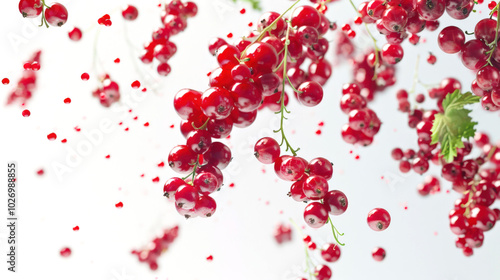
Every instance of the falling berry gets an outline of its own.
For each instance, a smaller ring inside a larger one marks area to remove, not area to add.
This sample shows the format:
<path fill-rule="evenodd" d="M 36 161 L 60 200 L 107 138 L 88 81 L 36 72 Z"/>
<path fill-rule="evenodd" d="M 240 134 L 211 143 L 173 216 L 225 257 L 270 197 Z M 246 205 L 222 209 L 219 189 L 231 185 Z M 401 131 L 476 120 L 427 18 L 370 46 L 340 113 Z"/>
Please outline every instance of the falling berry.
<path fill-rule="evenodd" d="M 70 31 L 68 33 L 69 38 L 73 41 L 79 41 L 82 37 L 82 32 L 79 28 L 75 27 Z"/>
<path fill-rule="evenodd" d="M 22 116 L 25 117 L 29 117 L 31 114 L 31 112 L 27 109 L 26 109 L 22 111 Z"/>
<path fill-rule="evenodd" d="M 245 10 L 244 8 L 240 10 L 240 14 L 245 14 L 246 12 L 246 8 Z"/>
<path fill-rule="evenodd" d="M 131 84 L 131 86 L 132 88 L 137 89 L 140 87 L 141 83 L 137 80 L 135 81 Z"/>
<path fill-rule="evenodd" d="M 10 81 L 8 78 L 3 78 L 2 80 L 2 84 L 7 85 L 11 82 Z"/>
<path fill-rule="evenodd" d="M 88 79 L 90 78 L 88 73 L 84 73 L 81 75 L 81 79 L 84 81 L 90 80 Z"/>
<path fill-rule="evenodd" d="M 158 183 L 160 179 L 159 177 L 156 177 L 152 179 L 153 184 L 154 183 Z"/>
<path fill-rule="evenodd" d="M 51 141 L 56 140 L 57 136 L 55 133 L 51 133 L 47 135 L 47 139 Z"/>
<path fill-rule="evenodd" d="M 60 250 L 60 255 L 63 257 L 69 257 L 71 254 L 72 253 L 70 248 L 66 247 Z"/>
<path fill-rule="evenodd" d="M 386 255 L 386 252 L 383 248 L 377 247 L 372 250 L 372 256 L 375 261 L 380 261 L 384 260 L 384 259 Z"/>
<path fill-rule="evenodd" d="M 70 104 L 71 103 L 71 99 L 69 98 L 65 98 L 64 101 L 65 104 Z"/>

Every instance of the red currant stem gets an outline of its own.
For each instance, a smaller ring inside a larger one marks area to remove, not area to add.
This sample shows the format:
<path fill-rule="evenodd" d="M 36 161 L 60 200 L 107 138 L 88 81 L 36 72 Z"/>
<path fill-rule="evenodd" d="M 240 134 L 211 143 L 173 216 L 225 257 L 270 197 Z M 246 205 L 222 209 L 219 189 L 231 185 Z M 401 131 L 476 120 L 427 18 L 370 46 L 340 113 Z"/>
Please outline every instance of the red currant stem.
<path fill-rule="evenodd" d="M 420 55 L 417 55 L 414 72 L 412 87 L 410 88 L 409 93 L 414 93 L 416 88 L 417 83 L 419 83 L 418 75 L 419 71 Z"/>
<path fill-rule="evenodd" d="M 497 147 L 496 146 L 492 146 L 492 147 L 489 152 L 485 160 L 485 161 L 489 161 L 491 158 L 495 153 Z"/>
<path fill-rule="evenodd" d="M 205 122 L 204 124 L 199 127 L 196 127 L 194 124 L 194 122 L 191 123 L 192 127 L 197 130 L 203 130 L 207 127 L 208 123 L 210 120 L 210 118 L 208 118 Z"/>
<path fill-rule="evenodd" d="M 497 22 L 495 36 L 495 40 L 488 45 L 490 49 L 490 50 L 485 53 L 488 53 L 489 55 L 487 59 L 487 62 L 483 67 L 488 65 L 493 66 L 491 62 L 491 59 L 495 49 L 497 45 L 498 39 L 498 34 L 500 26 L 500 9 L 499 11 L 500 0 L 495 7 L 491 12 L 490 15 L 494 15 L 493 14 L 496 10 L 497 14 Z"/>
<path fill-rule="evenodd" d="M 49 8 L 51 7 L 45 4 L 45 0 L 41 0 L 43 6 L 47 8 Z M 42 12 L 43 14 L 43 11 Z"/>
<path fill-rule="evenodd" d="M 380 49 L 379 49 L 377 44 L 377 40 L 372 34 L 369 28 L 367 23 L 364 23 L 365 28 L 370 38 L 372 39 L 373 43 L 375 57 L 374 68 L 375 68 L 374 75 L 372 79 L 372 80 L 376 80 L 377 78 L 377 73 L 376 69 L 378 68 L 380 63 L 379 54 Z M 350 3 L 358 15 L 358 16 L 362 16 L 354 4 L 352 0 L 349 0 Z"/>
<path fill-rule="evenodd" d="M 191 177 L 191 185 L 194 181 L 195 175 L 196 175 L 196 171 L 199 165 L 200 154 L 199 156 L 198 154 L 196 162 L 193 165 L 193 169 L 189 174 L 184 177 L 182 177 L 182 180 L 186 180 L 187 178 Z"/>
<path fill-rule="evenodd" d="M 309 252 L 307 244 L 304 241 L 305 252 L 306 258 L 305 263 L 306 261 L 306 269 L 305 274 L 306 272 L 309 276 L 309 280 L 313 279 L 314 274 L 313 276 L 312 270 L 310 266 L 312 265 L 314 268 L 314 263 L 311 258 L 309 254 Z M 300 234 L 300 235 L 305 236 L 305 235 L 299 226 L 295 223 L 293 219 L 290 218 L 290 221 L 293 226 Z"/>
<path fill-rule="evenodd" d="M 341 246 L 345 246 L 345 243 L 341 243 L 338 238 L 338 236 L 343 236 L 344 234 L 345 233 L 340 233 L 336 227 L 334 225 L 329 215 L 328 220 L 328 221 L 331 225 L 333 235 L 337 243 Z"/>
<path fill-rule="evenodd" d="M 256 39 L 254 42 L 247 46 L 243 52 L 241 52 L 241 58 L 243 58 L 246 53 L 246 51 L 253 43 L 261 41 L 264 37 L 265 37 L 266 33 L 270 32 L 279 20 L 283 18 L 285 14 L 289 12 L 292 8 L 302 0 L 296 0 L 288 9 L 277 18 L 268 26 L 262 30 L 260 34 Z"/>
<path fill-rule="evenodd" d="M 41 20 L 41 24 L 38 26 L 40 27 L 44 25 L 44 23 L 46 27 L 49 28 L 48 22 L 47 21 L 45 17 L 45 9 L 43 6 L 42 9 L 41 16 L 42 14 Z M 42 0 L 42 5 L 45 6 L 46 6 L 44 0 Z"/>
<path fill-rule="evenodd" d="M 281 132 L 282 139 L 280 145 L 281 146 L 286 142 L 286 151 L 290 150 L 294 157 L 300 149 L 300 147 L 294 150 L 288 141 L 285 134 L 284 129 L 284 120 L 286 119 L 285 112 L 289 114 L 291 112 L 286 109 L 284 102 L 285 98 L 285 89 L 286 81 L 288 78 L 287 73 L 287 69 L 288 47 L 289 43 L 290 23 L 287 28 L 285 42 L 284 47 L 283 68 L 283 72 L 282 89 L 280 103 L 281 101 L 281 109 L 276 113 L 281 115 L 280 126 L 279 130 L 274 130 L 275 134 Z M 289 82 L 290 86 L 292 84 Z"/>
<path fill-rule="evenodd" d="M 471 187 L 471 189 L 467 191 L 466 190 L 466 194 L 468 191 L 468 199 L 466 203 L 461 205 L 462 208 L 466 208 L 464 212 L 464 216 L 468 218 L 469 218 L 470 212 L 470 207 L 471 205 L 474 201 L 473 197 L 475 192 L 476 192 L 476 188 L 475 188 L 477 181 L 472 181 L 471 183 L 470 181 Z"/>

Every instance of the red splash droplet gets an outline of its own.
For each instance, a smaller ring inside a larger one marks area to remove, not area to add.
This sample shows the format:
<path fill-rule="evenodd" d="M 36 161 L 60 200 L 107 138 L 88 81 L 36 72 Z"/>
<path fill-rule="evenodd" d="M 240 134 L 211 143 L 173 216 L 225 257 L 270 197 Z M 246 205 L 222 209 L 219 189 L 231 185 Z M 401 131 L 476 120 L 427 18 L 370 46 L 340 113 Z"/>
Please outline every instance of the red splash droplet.
<path fill-rule="evenodd" d="M 31 112 L 27 109 L 26 109 L 22 111 L 22 116 L 25 117 L 29 117 L 31 114 Z"/>
<path fill-rule="evenodd" d="M 233 36 L 233 34 L 232 33 L 228 33 L 227 36 L 227 38 L 232 38 Z"/>
<path fill-rule="evenodd" d="M 236 185 L 234 183 L 230 183 L 229 187 L 232 188 Z"/>
<path fill-rule="evenodd" d="M 247 24 L 249 25 L 247 26 L 252 27 L 253 25 L 253 23 L 251 22 Z"/>
<path fill-rule="evenodd" d="M 149 122 L 147 122 L 143 124 L 145 125 L 143 126 L 148 127 L 149 126 Z"/>
<path fill-rule="evenodd" d="M 71 99 L 69 98 L 65 98 L 64 101 L 65 104 L 70 104 L 71 103 Z"/>
<path fill-rule="evenodd" d="M 56 140 L 57 136 L 55 133 L 51 133 L 47 135 L 48 140 L 52 141 L 55 140 Z"/>
<path fill-rule="evenodd" d="M 140 91 L 145 92 L 147 91 L 147 88 L 144 88 Z"/>
<path fill-rule="evenodd" d="M 321 135 L 322 133 L 322 131 L 320 130 L 318 130 L 314 133 L 317 135 Z"/>
<path fill-rule="evenodd" d="M 174 124 L 172 124 L 171 123 L 170 128 L 174 128 Z"/>
<path fill-rule="evenodd" d="M 88 73 L 83 73 L 81 76 L 81 80 L 86 81 L 88 81 L 90 77 Z"/>
<path fill-rule="evenodd" d="M 44 170 L 43 169 L 39 169 L 37 172 L 37 175 L 41 176 L 44 175 Z"/>
<path fill-rule="evenodd" d="M 228 139 L 232 138 L 231 137 L 231 135 L 229 135 L 225 138 Z"/>
<path fill-rule="evenodd" d="M 136 116 L 132 119 L 135 120 L 139 119 L 138 118 L 138 116 Z"/>
<path fill-rule="evenodd" d="M 81 130 L 82 129 L 77 126 L 74 127 L 75 131 L 80 132 Z"/>
<path fill-rule="evenodd" d="M 322 121 L 318 123 L 318 126 L 322 127 L 323 125 L 324 127 L 324 122 Z"/>
<path fill-rule="evenodd" d="M 208 71 L 207 76 L 210 76 L 211 74 L 211 72 L 209 72 Z"/>
<path fill-rule="evenodd" d="M 140 176 L 142 179 L 145 175 L 146 174 L 141 174 Z"/>
<path fill-rule="evenodd" d="M 125 127 L 125 131 L 129 131 L 129 130 L 128 126 L 126 129 Z"/>
<path fill-rule="evenodd" d="M 120 63 L 120 58 L 116 58 L 114 61 L 114 63 Z"/>
<path fill-rule="evenodd" d="M 210 262 L 213 261 L 213 257 L 214 256 L 210 255 L 205 259 Z"/>
<path fill-rule="evenodd" d="M 66 143 L 67 141 L 67 139 L 63 139 L 62 138 L 61 143 Z"/>
<path fill-rule="evenodd" d="M 246 8 L 245 10 L 244 8 L 240 10 L 240 14 L 245 14 L 246 12 Z"/>
<path fill-rule="evenodd" d="M 141 83 L 137 80 L 135 81 L 131 84 L 131 86 L 132 88 L 137 89 L 140 87 Z"/>
<path fill-rule="evenodd" d="M 110 158 L 110 155 L 106 155 L 105 158 L 108 159 Z"/>
<path fill-rule="evenodd" d="M 355 157 L 356 160 L 359 160 L 360 158 L 359 154 L 358 156 L 357 154 Z"/>
<path fill-rule="evenodd" d="M 71 254 L 71 249 L 67 247 L 64 248 L 60 250 L 60 255 L 63 257 L 69 257 Z"/>
<path fill-rule="evenodd" d="M 351 154 L 354 152 L 351 150 L 348 152 Z"/>
<path fill-rule="evenodd" d="M 124 122 L 119 122 L 120 127 L 123 123 Z"/>
<path fill-rule="evenodd" d="M 131 113 L 132 113 L 132 109 L 129 109 L 128 112 Z"/>
<path fill-rule="evenodd" d="M 80 229 L 79 226 L 75 226 L 73 229 L 73 231 L 78 231 Z"/>
<path fill-rule="evenodd" d="M 157 166 L 161 168 L 164 167 L 165 163 L 164 165 L 164 162 L 162 162 L 157 165 Z"/>
<path fill-rule="evenodd" d="M 115 207 L 118 208 L 122 208 L 123 207 L 123 203 L 121 202 L 119 202 L 115 204 Z"/>
<path fill-rule="evenodd" d="M 384 178 L 384 176 L 381 176 L 382 181 Z"/>
<path fill-rule="evenodd" d="M 160 179 L 159 177 L 156 177 L 152 179 L 153 184 L 154 183 L 158 183 Z"/>
<path fill-rule="evenodd" d="M 8 78 L 3 78 L 2 80 L 2 84 L 7 85 L 11 82 L 10 81 Z"/>
<path fill-rule="evenodd" d="M 404 206 L 404 210 L 408 210 L 408 207 L 406 206 Z"/>

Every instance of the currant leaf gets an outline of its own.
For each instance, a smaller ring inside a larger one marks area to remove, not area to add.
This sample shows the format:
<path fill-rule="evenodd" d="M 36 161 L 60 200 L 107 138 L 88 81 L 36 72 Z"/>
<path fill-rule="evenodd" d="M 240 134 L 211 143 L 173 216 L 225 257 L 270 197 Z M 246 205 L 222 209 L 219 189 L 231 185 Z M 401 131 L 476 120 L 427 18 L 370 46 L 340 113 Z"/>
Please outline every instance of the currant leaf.
<path fill-rule="evenodd" d="M 457 148 L 464 148 L 463 138 L 469 138 L 474 136 L 475 132 L 475 125 L 478 123 L 473 121 L 469 114 L 472 110 L 464 108 L 464 106 L 479 102 L 480 98 L 472 94 L 471 92 L 461 93 L 459 89 L 446 96 L 442 103 L 444 112 L 436 114 L 433 124 L 432 130 L 432 140 L 431 144 L 440 143 L 441 147 L 441 154 L 447 162 L 451 162 L 457 154 Z"/>

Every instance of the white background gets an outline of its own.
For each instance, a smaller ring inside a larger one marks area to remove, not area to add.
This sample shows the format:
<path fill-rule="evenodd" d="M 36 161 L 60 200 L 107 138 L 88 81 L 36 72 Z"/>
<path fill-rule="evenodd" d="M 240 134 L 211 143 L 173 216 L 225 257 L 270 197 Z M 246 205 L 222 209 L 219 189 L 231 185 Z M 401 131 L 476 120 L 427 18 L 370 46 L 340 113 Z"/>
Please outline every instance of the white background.
<path fill-rule="evenodd" d="M 30 20 L 22 18 L 18 11 L 18 0 L 3 1 L 0 13 L 0 78 L 10 77 L 11 85 L 0 85 L 0 94 L 2 103 L 21 75 L 23 62 L 37 49 L 43 50 L 36 91 L 26 107 L 32 112 L 30 118 L 22 118 L 20 106 L 1 107 L 1 164 L 13 160 L 18 163 L 18 273 L 6 273 L 6 263 L 0 264 L 0 279 L 167 279 L 171 280 L 254 279 L 271 280 L 296 279 L 306 258 L 300 234 L 295 230 L 293 242 L 278 247 L 272 236 L 274 226 L 291 218 L 301 225 L 304 205 L 286 197 L 290 184 L 277 179 L 269 165 L 265 168 L 254 159 L 251 149 L 258 137 L 271 135 L 278 124 L 276 115 L 261 111 L 255 124 L 245 130 L 235 129 L 228 143 L 233 149 L 234 160 L 225 171 L 225 187 L 215 196 L 218 206 L 214 218 L 184 220 L 162 196 L 163 182 L 175 174 L 167 167 L 159 168 L 157 164 L 166 160 L 170 149 L 184 140 L 178 130 L 179 119 L 172 106 L 172 98 L 179 89 L 186 87 L 202 90 L 207 88 L 207 73 L 217 66 L 215 60 L 207 51 L 207 40 L 233 32 L 237 37 L 249 32 L 248 21 L 256 22 L 260 13 L 251 11 L 247 4 L 235 5 L 228 0 L 198 1 L 199 16 L 188 20 L 187 30 L 172 39 L 178 45 L 178 53 L 171 59 L 172 73 L 167 78 L 157 77 L 154 70 L 136 59 L 143 43 L 147 42 L 159 22 L 160 11 L 156 1 L 61 1 L 69 9 L 69 21 L 61 28 L 37 28 Z M 333 217 L 335 225 L 345 233 L 341 259 L 332 265 L 333 279 L 500 279 L 500 243 L 498 226 L 485 234 L 484 247 L 474 251 L 474 257 L 466 258 L 454 244 L 454 235 L 449 231 L 447 214 L 458 194 L 445 192 L 451 185 L 442 181 L 442 193 L 423 198 L 416 193 L 416 186 L 424 177 L 399 173 L 397 163 L 389 157 L 393 147 L 416 148 L 416 133 L 407 127 L 407 116 L 397 111 L 395 92 L 400 87 L 411 88 L 417 54 L 421 55 L 419 77 L 424 83 L 433 84 L 448 76 L 458 77 L 467 91 L 473 77 L 456 56 L 443 54 L 436 46 L 437 32 L 453 21 L 445 13 L 440 29 L 432 33 L 421 33 L 427 42 L 415 47 L 405 42 L 405 57 L 398 67 L 398 85 L 378 95 L 370 107 L 375 110 L 384 124 L 373 145 L 366 148 L 349 146 L 340 139 L 340 128 L 348 119 L 339 109 L 340 87 L 351 80 L 351 71 L 346 62 L 334 67 L 332 78 L 325 87 L 325 99 L 316 109 L 301 107 L 293 100 L 290 106 L 292 113 L 285 125 L 292 144 L 301 147 L 299 155 L 309 160 L 320 155 L 335 163 L 331 188 L 343 190 L 349 198 L 349 209 L 343 216 Z M 116 105 L 110 109 L 102 108 L 90 92 L 97 86 L 96 75 L 106 70 L 120 85 L 123 97 L 136 94 L 129 84 L 136 79 L 149 89 L 138 101 Z M 159 261 L 160 270 L 153 272 L 130 254 L 131 250 L 146 245 L 160 230 L 174 225 L 180 225 L 180 236 Z M 83 134 L 98 129 L 102 120 L 112 122 L 113 132 L 104 134 L 102 142 L 92 145 L 92 151 L 59 179 L 53 165 L 65 164 L 68 156 L 87 138 Z M 385 232 L 374 232 L 366 225 L 366 215 L 373 207 L 383 207 L 391 213 L 392 224 Z M 477 105 L 473 114 L 480 131 L 489 131 L 493 140 L 499 140 L 498 114 L 485 112 Z M 330 6 L 327 16 L 341 25 L 355 17 L 354 11 L 345 0 Z M 135 22 L 124 22 L 119 12 L 120 6 L 129 3 L 136 5 L 141 13 Z M 319 246 L 333 239 L 329 227 L 307 230 Z M 291 1 L 263 1 L 264 10 L 284 11 Z M 83 40 L 75 44 L 66 35 L 71 26 L 78 26 L 84 31 Z M 387 258 L 380 264 L 372 259 L 371 251 L 376 245 L 387 250 Z M 370 43 L 360 26 L 355 26 L 359 50 L 368 48 Z M 470 31 L 484 13 L 454 24 Z M 7 230 L 3 224 L 0 228 L 0 251 L 5 259 Z M 97 26 L 97 18 L 108 12 L 114 24 L 110 27 Z M 438 56 L 438 62 L 433 66 L 424 62 L 430 50 Z M 73 250 L 71 257 L 62 259 L 58 251 L 66 245 Z M 6 213 L 6 190 L 2 187 L 0 205 L 1 213 Z M 325 123 L 321 137 L 315 134 L 320 120 Z M 48 141 L 45 136 L 52 132 L 58 133 L 57 141 Z M 84 82 L 79 77 L 84 72 L 91 74 L 91 80 Z M 0 172 L 1 182 L 6 182 L 6 169 Z M 125 205 L 121 210 L 114 207 L 120 200 Z M 46 171 L 44 176 L 35 175 L 41 167 Z M 334 41 L 327 57 L 332 61 Z M 70 105 L 62 103 L 67 96 L 73 100 Z M 433 167 L 429 174 L 439 174 L 439 168 Z M 151 182 L 155 176 L 160 176 L 160 183 Z M 211 263 L 205 260 L 210 254 L 215 258 Z M 242 15 L 237 11 L 247 7 L 247 13 Z M 112 63 L 117 56 L 122 60 L 120 64 Z M 76 224 L 81 228 L 77 233 L 72 230 Z M 60 142 L 64 137 L 69 141 L 65 145 Z M 98 62 L 92 67 L 94 55 Z"/>

